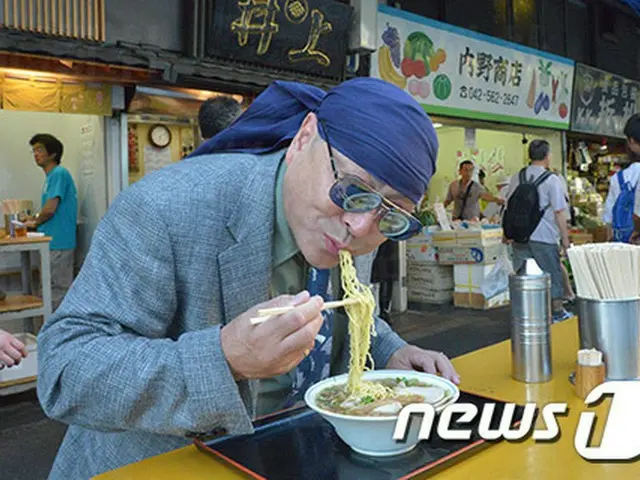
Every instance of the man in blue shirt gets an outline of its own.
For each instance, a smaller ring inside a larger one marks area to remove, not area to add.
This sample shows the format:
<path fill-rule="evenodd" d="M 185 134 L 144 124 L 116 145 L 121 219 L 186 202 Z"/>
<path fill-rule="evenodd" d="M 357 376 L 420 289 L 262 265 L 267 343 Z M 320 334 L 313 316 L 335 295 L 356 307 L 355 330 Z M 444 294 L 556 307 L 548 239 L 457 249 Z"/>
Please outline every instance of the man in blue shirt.
<path fill-rule="evenodd" d="M 56 310 L 73 281 L 74 251 L 76 247 L 77 191 L 73 179 L 68 170 L 60 165 L 63 152 L 63 145 L 58 139 L 49 134 L 37 134 L 31 138 L 30 142 L 36 164 L 43 169 L 46 177 L 41 196 L 42 206 L 39 216 L 31 225 L 37 227 L 37 230 L 53 238 L 50 244 L 51 254 L 51 272 L 52 310 Z"/>

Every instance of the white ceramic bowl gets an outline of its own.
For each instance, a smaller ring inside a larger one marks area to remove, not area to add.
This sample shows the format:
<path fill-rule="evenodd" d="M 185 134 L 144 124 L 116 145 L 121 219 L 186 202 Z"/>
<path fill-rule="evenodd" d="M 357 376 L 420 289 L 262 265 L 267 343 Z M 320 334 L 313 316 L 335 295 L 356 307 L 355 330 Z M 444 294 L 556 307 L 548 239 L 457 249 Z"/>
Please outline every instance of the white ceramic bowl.
<path fill-rule="evenodd" d="M 320 408 L 316 402 L 316 396 L 326 388 L 346 383 L 348 378 L 348 373 L 323 380 L 309 388 L 305 395 L 305 401 L 309 407 L 318 413 L 334 427 L 338 436 L 355 451 L 365 455 L 382 457 L 405 453 L 415 448 L 419 442 L 418 436 L 421 422 L 417 419 L 410 421 L 410 428 L 405 441 L 397 441 L 393 439 L 393 435 L 398 415 L 390 416 L 353 416 L 335 413 Z M 376 370 L 363 373 L 363 380 L 379 380 L 389 378 L 404 377 L 435 385 L 445 390 L 449 395 L 447 400 L 438 402 L 435 406 L 436 412 L 440 412 L 447 406 L 457 401 L 460 394 L 458 387 L 450 381 L 438 376 L 421 372 L 402 370 Z"/>

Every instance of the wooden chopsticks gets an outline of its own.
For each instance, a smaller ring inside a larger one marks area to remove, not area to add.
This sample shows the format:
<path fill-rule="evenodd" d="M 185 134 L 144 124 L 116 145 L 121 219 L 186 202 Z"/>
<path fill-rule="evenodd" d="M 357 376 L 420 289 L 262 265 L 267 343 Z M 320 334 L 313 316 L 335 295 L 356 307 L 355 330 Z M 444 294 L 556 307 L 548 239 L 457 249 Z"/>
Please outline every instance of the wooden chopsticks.
<path fill-rule="evenodd" d="M 280 307 L 258 310 L 258 316 L 250 319 L 251 324 L 256 325 L 264 322 L 271 317 L 289 312 L 297 307 L 292 306 L 285 307 Z M 325 302 L 322 310 L 337 308 L 347 305 L 352 305 L 358 303 L 359 299 L 354 298 L 337 301 Z"/>

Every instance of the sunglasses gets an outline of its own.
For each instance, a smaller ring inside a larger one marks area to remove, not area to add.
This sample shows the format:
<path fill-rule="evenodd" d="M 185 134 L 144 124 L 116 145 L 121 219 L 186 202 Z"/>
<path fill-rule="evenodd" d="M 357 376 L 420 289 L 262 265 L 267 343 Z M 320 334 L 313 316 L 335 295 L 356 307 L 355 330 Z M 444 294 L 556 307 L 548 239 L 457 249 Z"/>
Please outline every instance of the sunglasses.
<path fill-rule="evenodd" d="M 324 122 L 320 121 L 327 143 L 330 161 L 335 180 L 329 191 L 330 198 L 337 206 L 348 212 L 355 213 L 377 212 L 379 230 L 383 235 L 391 240 L 398 241 L 406 240 L 418 234 L 424 227 L 416 217 L 389 200 L 366 183 L 357 177 L 352 175 L 340 176 L 337 170 L 330 140 Z"/>

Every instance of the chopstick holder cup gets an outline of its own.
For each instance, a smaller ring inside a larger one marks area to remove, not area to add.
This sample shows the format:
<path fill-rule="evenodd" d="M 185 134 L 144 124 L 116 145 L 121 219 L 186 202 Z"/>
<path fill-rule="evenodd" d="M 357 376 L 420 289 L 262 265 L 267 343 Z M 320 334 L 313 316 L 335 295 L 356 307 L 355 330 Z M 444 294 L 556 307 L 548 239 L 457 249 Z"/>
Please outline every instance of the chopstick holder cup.
<path fill-rule="evenodd" d="M 577 396 L 583 399 L 596 387 L 605 382 L 606 369 L 602 357 L 602 353 L 594 349 L 582 350 L 578 351 L 578 359 L 576 365 L 575 387 Z"/>

